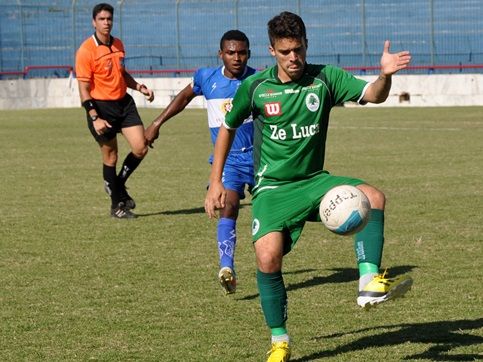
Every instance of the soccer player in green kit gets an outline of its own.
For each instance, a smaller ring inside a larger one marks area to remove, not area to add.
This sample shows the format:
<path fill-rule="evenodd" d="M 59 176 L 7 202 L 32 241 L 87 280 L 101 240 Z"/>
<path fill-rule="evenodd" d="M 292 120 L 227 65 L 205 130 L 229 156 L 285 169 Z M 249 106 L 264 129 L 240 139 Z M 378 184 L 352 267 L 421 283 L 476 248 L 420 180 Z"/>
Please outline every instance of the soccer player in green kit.
<path fill-rule="evenodd" d="M 408 275 L 390 279 L 384 274 L 379 274 L 384 238 L 384 219 L 385 195 L 381 191 L 359 179 L 332 175 L 323 169 L 329 114 L 332 107 L 347 101 L 381 103 L 387 99 L 391 85 L 391 76 L 398 71 L 407 67 L 411 57 L 408 51 L 389 53 L 390 42 L 386 40 L 381 58 L 380 74 L 374 82 L 368 83 L 339 68 L 328 65 L 306 64 L 307 41 L 305 26 L 299 15 L 284 11 L 268 22 L 269 49 L 277 64 L 246 79 L 239 88 L 233 101 L 233 108 L 226 116 L 224 124 L 220 129 L 215 148 L 209 188 L 205 201 L 205 209 L 209 217 L 216 217 L 215 210 L 224 207 L 226 192 L 221 181 L 223 165 L 236 130 L 251 112 L 254 120 L 254 161 L 256 177 L 252 200 L 252 232 L 257 264 L 257 281 L 263 314 L 272 336 L 268 362 L 287 362 L 290 357 L 289 337 L 286 329 L 287 311 L 287 296 L 281 271 L 283 256 L 293 248 L 299 237 L 306 221 L 315 221 L 321 199 L 328 190 L 337 185 L 346 184 L 356 186 L 365 193 L 371 204 L 371 215 L 367 226 L 355 236 L 355 250 L 360 274 L 358 304 L 364 308 L 401 296 L 409 290 L 413 281 Z"/>

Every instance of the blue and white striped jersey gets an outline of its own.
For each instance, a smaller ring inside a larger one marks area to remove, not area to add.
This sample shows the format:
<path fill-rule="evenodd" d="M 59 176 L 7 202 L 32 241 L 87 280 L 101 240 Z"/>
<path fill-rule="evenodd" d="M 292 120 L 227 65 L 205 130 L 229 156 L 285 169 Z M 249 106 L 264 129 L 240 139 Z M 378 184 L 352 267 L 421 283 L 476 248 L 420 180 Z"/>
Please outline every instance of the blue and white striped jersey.
<path fill-rule="evenodd" d="M 215 68 L 200 68 L 194 74 L 192 84 L 193 92 L 197 95 L 203 95 L 207 103 L 207 108 L 208 122 L 212 143 L 215 144 L 219 129 L 225 118 L 226 113 L 230 111 L 232 106 L 232 100 L 242 80 L 255 73 L 257 71 L 250 67 L 246 68 L 245 72 L 240 79 L 230 79 L 223 74 L 224 66 Z M 250 115 L 237 130 L 236 135 L 227 162 L 229 164 L 231 155 L 236 154 L 245 153 L 252 150 L 253 146 L 253 121 Z M 247 162 L 252 163 L 251 152 L 249 152 L 250 157 L 247 157 Z M 210 162 L 213 160 L 211 155 Z"/>

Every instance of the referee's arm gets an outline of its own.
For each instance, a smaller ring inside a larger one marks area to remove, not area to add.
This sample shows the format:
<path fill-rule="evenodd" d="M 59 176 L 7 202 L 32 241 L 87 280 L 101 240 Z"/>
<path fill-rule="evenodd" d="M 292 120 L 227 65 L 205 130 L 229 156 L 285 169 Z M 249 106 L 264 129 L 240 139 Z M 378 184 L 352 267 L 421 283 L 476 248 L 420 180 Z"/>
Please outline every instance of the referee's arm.
<path fill-rule="evenodd" d="M 84 106 L 85 102 L 92 99 L 91 95 L 90 94 L 90 83 L 88 82 L 82 81 L 78 79 L 78 83 L 80 99 L 82 105 Z M 95 108 L 91 108 L 90 110 L 86 109 L 86 110 L 88 114 L 91 118 L 99 117 Z"/>
<path fill-rule="evenodd" d="M 124 78 L 127 86 L 132 89 L 141 92 L 146 98 L 151 103 L 154 99 L 154 92 L 145 85 L 143 84 L 139 84 L 129 73 L 125 71 L 124 74 Z"/>
<path fill-rule="evenodd" d="M 92 97 L 90 95 L 90 83 L 82 81 L 78 79 L 79 93 L 81 102 L 91 120 L 92 120 L 92 124 L 97 134 L 102 135 L 107 129 L 112 127 L 108 122 L 103 119 L 98 115 L 97 110 L 95 106 L 95 102 L 92 101 Z"/>

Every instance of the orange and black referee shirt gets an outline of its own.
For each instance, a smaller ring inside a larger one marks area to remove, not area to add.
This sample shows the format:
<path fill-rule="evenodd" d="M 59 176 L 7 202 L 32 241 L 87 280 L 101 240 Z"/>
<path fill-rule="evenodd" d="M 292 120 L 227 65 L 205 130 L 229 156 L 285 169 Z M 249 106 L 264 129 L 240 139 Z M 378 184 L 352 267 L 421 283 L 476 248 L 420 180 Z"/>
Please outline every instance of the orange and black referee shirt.
<path fill-rule="evenodd" d="M 94 33 L 92 36 L 84 41 L 79 48 L 76 55 L 76 75 L 79 81 L 90 82 L 90 94 L 93 99 L 100 100 L 120 100 L 126 95 L 127 87 L 124 77 L 125 68 L 124 67 L 124 61 L 125 53 L 123 43 L 118 39 L 111 36 L 110 45 L 102 44 Z"/>

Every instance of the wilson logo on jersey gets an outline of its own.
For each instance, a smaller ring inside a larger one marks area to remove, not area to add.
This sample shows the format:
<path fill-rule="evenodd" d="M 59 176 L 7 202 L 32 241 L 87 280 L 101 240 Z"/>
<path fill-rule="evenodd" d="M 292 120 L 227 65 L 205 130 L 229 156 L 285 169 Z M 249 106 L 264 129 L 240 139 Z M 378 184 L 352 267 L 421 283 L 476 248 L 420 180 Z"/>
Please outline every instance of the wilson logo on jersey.
<path fill-rule="evenodd" d="M 264 108 L 265 114 L 267 117 L 278 116 L 282 114 L 281 110 L 281 106 L 280 102 L 275 102 L 277 103 L 268 103 L 264 104 Z"/>

